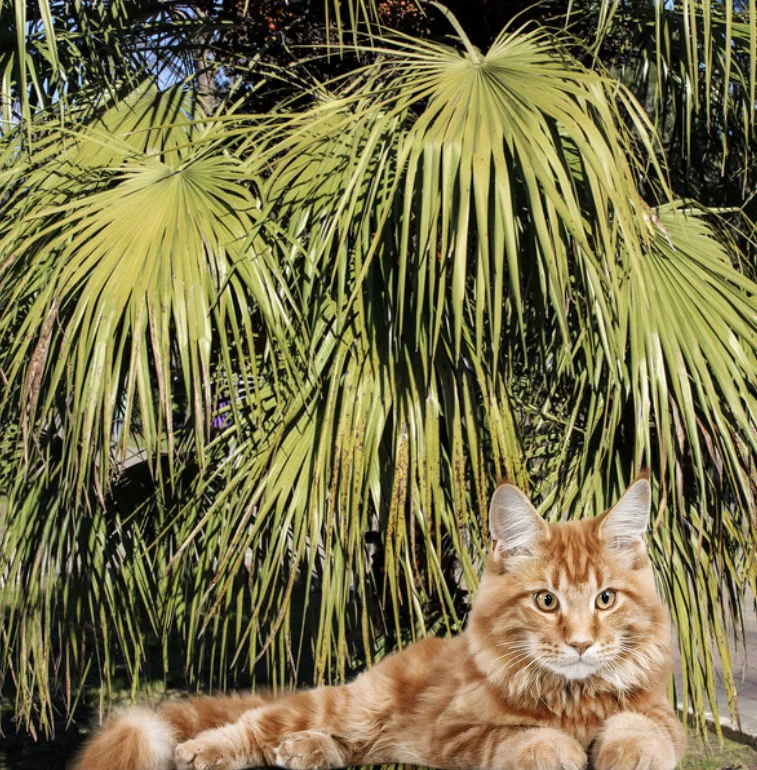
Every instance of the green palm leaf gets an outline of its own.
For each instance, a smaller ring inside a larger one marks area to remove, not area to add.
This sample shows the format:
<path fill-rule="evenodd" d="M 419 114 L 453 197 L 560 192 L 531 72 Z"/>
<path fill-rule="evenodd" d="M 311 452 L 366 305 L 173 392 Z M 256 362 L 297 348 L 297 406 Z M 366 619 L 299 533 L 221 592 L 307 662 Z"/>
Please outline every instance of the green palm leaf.
<path fill-rule="evenodd" d="M 452 288 L 456 352 L 460 347 L 464 316 L 463 302 L 472 254 L 476 262 L 475 306 L 469 308 L 480 322 L 477 351 L 481 355 L 481 334 L 486 328 L 495 360 L 501 338 L 506 286 L 511 290 L 511 310 L 523 319 L 522 284 L 537 285 L 568 339 L 565 283 L 576 262 L 582 266 L 578 271 L 596 298 L 605 328 L 611 323 L 612 310 L 604 298 L 615 291 L 613 258 L 619 234 L 637 251 L 646 236 L 640 222 L 644 205 L 636 190 L 630 137 L 622 128 L 611 94 L 614 85 L 568 59 L 552 55 L 553 42 L 540 33 L 504 33 L 484 56 L 468 45 L 464 53 L 445 46 L 398 37 L 386 39 L 379 62 L 367 70 L 365 87 L 299 118 L 285 128 L 293 135 L 275 148 L 286 153 L 276 164 L 271 196 L 284 189 L 283 202 L 301 224 L 306 216 L 318 222 L 324 236 L 316 239 L 326 252 L 339 232 L 342 248 L 351 235 L 359 271 L 378 249 L 393 249 L 399 265 L 397 289 L 397 332 L 401 333 L 409 307 L 414 308 L 416 329 L 433 312 L 432 350 L 438 338 L 442 304 Z M 630 95 L 624 101 L 643 133 L 647 128 Z M 325 217 L 313 210 L 311 201 L 330 205 Z M 335 194 L 341 195 L 335 207 L 330 201 Z M 642 134 L 649 149 L 653 139 Z"/>
<path fill-rule="evenodd" d="M 605 38 L 613 38 L 613 30 L 622 31 L 625 39 L 615 57 L 609 57 L 605 64 L 621 70 L 621 77 L 648 106 L 663 137 L 672 141 L 671 153 L 680 154 L 688 166 L 695 165 L 697 147 L 705 135 L 710 134 L 723 150 L 722 158 L 723 170 L 737 162 L 743 175 L 748 169 L 749 146 L 752 142 L 755 117 L 755 63 L 757 59 L 757 35 L 753 7 L 745 4 L 697 2 L 687 2 L 667 6 L 663 4 L 633 4 L 600 16 L 596 46 L 601 47 Z M 603 11 L 609 11 L 609 3 L 603 3 Z"/>
<path fill-rule="evenodd" d="M 27 437 L 53 431 L 63 439 L 66 484 L 81 494 L 96 466 L 99 488 L 106 488 L 113 465 L 137 449 L 153 460 L 164 451 L 173 462 L 175 427 L 193 423 L 196 456 L 201 466 L 210 413 L 215 407 L 211 378 L 223 377 L 230 393 L 254 375 L 254 363 L 248 368 L 257 333 L 290 340 L 298 313 L 270 255 L 269 237 L 275 232 L 260 219 L 254 194 L 244 177 L 242 163 L 218 144 L 218 126 L 190 122 L 189 104 L 178 90 L 160 98 L 150 89 L 114 108 L 85 130 L 53 131 L 35 152 L 45 169 L 29 173 L 21 162 L 13 195 L 4 208 L 6 225 L 0 237 L 3 268 L 0 286 L 3 307 L 17 309 L 5 314 L 0 330 L 3 341 L 3 368 L 10 383 L 7 398 L 16 398 Z M 61 399 L 74 401 L 76 410 L 61 409 Z M 125 425 L 115 446 L 113 425 Z M 227 369 L 230 354 L 244 366 Z"/>

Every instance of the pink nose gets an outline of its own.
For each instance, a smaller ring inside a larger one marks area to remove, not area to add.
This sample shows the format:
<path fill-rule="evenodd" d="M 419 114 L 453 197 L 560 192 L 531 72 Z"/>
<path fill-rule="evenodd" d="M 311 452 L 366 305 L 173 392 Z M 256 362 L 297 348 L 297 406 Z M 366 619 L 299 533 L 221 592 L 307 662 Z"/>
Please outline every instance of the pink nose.
<path fill-rule="evenodd" d="M 593 639 L 589 641 L 572 641 L 568 644 L 575 649 L 580 655 L 584 653 L 593 643 Z"/>

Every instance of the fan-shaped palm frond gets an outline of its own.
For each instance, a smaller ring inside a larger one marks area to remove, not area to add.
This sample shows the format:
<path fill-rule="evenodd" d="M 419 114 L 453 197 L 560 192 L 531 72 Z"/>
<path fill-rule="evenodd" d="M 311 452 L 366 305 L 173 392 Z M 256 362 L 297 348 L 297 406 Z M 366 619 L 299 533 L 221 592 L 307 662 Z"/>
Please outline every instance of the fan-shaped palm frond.
<path fill-rule="evenodd" d="M 33 442 L 43 434 L 63 440 L 64 481 L 77 495 L 82 493 L 96 465 L 99 488 L 107 488 L 112 458 L 122 462 L 129 452 L 143 450 L 151 460 L 166 452 L 172 463 L 175 427 L 193 422 L 199 464 L 216 397 L 210 379 L 220 376 L 230 394 L 254 374 L 254 335 L 271 335 L 297 356 L 298 313 L 270 250 L 287 247 L 259 214 L 258 202 L 239 161 L 220 141 L 218 125 L 192 122 L 189 103 L 180 90 L 160 97 L 149 88 L 111 110 L 86 128 L 49 129 L 35 146 L 36 172 L 19 161 L 15 179 L 10 176 L 0 248 L 3 265 L 0 288 L 5 311 L 0 329 L 7 389 L 5 399 L 20 409 L 22 429 Z M 243 367 L 228 369 L 232 355 Z"/>
<path fill-rule="evenodd" d="M 414 312 L 416 330 L 424 318 L 435 317 L 434 338 L 439 332 L 440 311 L 450 287 L 453 293 L 455 348 L 459 351 L 466 309 L 478 320 L 477 353 L 482 355 L 482 333 L 487 330 L 491 353 L 497 358 L 506 307 L 522 320 L 522 287 L 537 293 L 554 314 L 567 342 L 569 292 L 563 293 L 566 278 L 574 269 L 596 298 L 604 326 L 611 323 L 612 310 L 605 297 L 613 292 L 614 256 L 619 235 L 637 251 L 646 237 L 643 222 L 644 204 L 635 188 L 631 138 L 622 126 L 611 92 L 616 86 L 565 57 L 554 56 L 544 34 L 519 32 L 502 34 L 484 56 L 470 46 L 465 51 L 403 37 L 387 37 L 378 62 L 370 68 L 364 89 L 297 119 L 290 129 L 293 135 L 275 148 L 287 152 L 275 167 L 271 195 L 281 195 L 285 213 L 294 212 L 295 230 L 307 222 L 324 255 L 336 241 L 344 254 L 356 244 L 359 272 L 378 250 L 392 249 L 399 264 L 395 329 L 401 334 L 406 316 Z M 654 145 L 644 120 L 629 95 L 624 99 L 649 150 Z M 475 275 L 475 307 L 463 308 L 470 274 Z M 504 302 L 508 284 L 513 299 Z"/>
<path fill-rule="evenodd" d="M 74 623 L 80 629 L 63 645 L 68 673 L 86 674 L 82 645 L 94 627 L 99 673 L 110 683 L 114 644 L 126 658 L 135 687 L 144 650 L 145 622 L 160 634 L 157 567 L 162 552 L 148 554 L 146 545 L 160 533 L 161 499 L 170 499 L 181 481 L 174 473 L 175 461 L 188 453 L 202 469 L 212 416 L 222 399 L 236 415 L 237 396 L 257 380 L 259 360 L 269 359 L 266 371 L 274 399 L 279 370 L 289 387 L 297 387 L 297 371 L 292 368 L 307 348 L 307 329 L 282 274 L 298 247 L 278 234 L 275 224 L 262 216 L 254 182 L 222 136 L 225 127 L 205 120 L 181 89 L 160 95 L 151 87 L 141 89 L 88 124 L 40 126 L 34 144 L 34 165 L 25 148 L 9 137 L 4 189 L 0 289 L 4 413 L 20 416 L 20 431 L 8 437 L 4 460 L 19 472 L 7 480 L 8 515 L 4 520 L 3 596 L 12 605 L 5 622 L 6 639 L 22 651 L 34 648 L 49 662 L 45 637 Z M 115 509 L 130 495 L 123 487 L 133 468 L 146 468 L 162 490 L 140 515 L 128 511 L 124 523 Z M 47 716 L 53 699 L 48 677 L 27 679 L 23 665 L 14 676 L 20 704 L 34 696 Z M 71 590 L 60 592 L 60 580 L 67 580 Z"/>

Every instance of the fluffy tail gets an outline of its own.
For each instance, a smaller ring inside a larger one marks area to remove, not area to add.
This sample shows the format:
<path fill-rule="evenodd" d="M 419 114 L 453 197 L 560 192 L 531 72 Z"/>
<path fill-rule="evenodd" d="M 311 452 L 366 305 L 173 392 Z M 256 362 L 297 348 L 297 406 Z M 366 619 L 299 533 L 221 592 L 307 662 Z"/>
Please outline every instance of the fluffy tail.
<path fill-rule="evenodd" d="M 156 713 L 146 709 L 133 709 L 109 719 L 87 744 L 72 764 L 71 770 L 170 770 L 173 766 L 173 753 L 178 740 L 176 732 L 172 725 Z"/>
<path fill-rule="evenodd" d="M 261 706 L 270 699 L 264 696 L 248 696 L 204 697 L 178 701 L 169 701 L 157 711 L 141 708 L 134 708 L 111 717 L 99 731 L 90 739 L 68 770 L 174 770 L 174 750 L 178 743 L 185 741 L 202 731 L 235 721 L 247 710 Z"/>

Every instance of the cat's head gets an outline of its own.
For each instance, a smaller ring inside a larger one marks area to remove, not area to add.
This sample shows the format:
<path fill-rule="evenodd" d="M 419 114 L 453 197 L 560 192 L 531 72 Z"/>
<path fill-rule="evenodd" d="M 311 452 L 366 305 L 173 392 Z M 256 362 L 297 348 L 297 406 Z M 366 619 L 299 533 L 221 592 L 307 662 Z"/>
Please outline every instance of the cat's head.
<path fill-rule="evenodd" d="M 506 482 L 495 490 L 490 507 L 491 553 L 471 618 L 470 635 L 477 662 L 491 678 L 512 681 L 517 677 L 533 686 L 546 674 L 551 679 L 603 681 L 626 691 L 653 675 L 659 675 L 668 663 L 669 634 L 667 615 L 657 595 L 643 536 L 650 520 L 651 491 L 648 479 L 640 476 L 610 510 L 592 519 L 551 524 L 542 519 L 524 493 Z"/>

